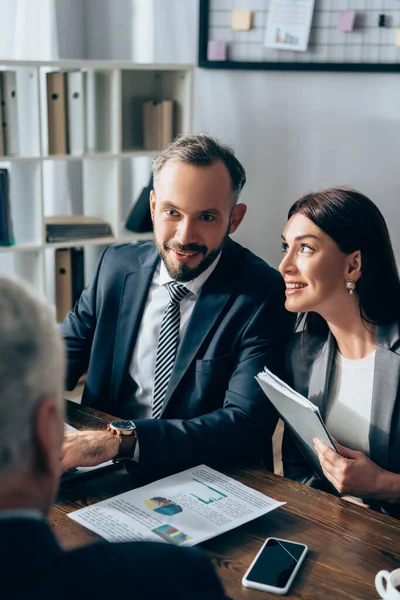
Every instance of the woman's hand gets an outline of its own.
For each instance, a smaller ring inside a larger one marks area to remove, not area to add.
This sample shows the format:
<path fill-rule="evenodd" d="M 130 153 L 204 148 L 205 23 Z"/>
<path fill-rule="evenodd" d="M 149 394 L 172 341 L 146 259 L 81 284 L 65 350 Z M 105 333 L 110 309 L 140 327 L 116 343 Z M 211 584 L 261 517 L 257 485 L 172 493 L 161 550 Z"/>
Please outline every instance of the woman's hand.
<path fill-rule="evenodd" d="M 325 476 L 332 483 L 339 493 L 364 498 L 397 502 L 400 498 L 400 476 L 385 470 L 380 467 L 360 451 L 355 451 L 336 443 L 340 455 L 336 453 L 319 439 L 313 438 L 314 446 Z"/>

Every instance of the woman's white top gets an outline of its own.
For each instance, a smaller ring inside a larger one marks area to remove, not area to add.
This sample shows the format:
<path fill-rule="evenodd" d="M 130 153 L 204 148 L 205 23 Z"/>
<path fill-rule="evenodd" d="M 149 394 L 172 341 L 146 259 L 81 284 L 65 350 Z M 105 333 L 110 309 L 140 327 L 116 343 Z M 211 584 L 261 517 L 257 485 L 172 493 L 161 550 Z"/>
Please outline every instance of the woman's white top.
<path fill-rule="evenodd" d="M 371 415 L 375 357 L 376 351 L 374 351 L 363 359 L 352 360 L 345 358 L 337 351 L 329 391 L 325 421 L 329 433 L 342 445 L 354 450 L 360 450 L 369 456 L 369 434 Z"/>

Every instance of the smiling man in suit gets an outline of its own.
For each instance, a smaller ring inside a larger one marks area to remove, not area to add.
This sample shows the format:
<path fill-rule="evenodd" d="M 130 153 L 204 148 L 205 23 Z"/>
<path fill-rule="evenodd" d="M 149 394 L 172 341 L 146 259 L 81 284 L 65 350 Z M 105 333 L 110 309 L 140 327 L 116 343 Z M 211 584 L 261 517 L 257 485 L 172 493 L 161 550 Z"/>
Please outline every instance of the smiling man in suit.
<path fill-rule="evenodd" d="M 207 461 L 231 461 L 262 456 L 269 444 L 278 418 L 253 377 L 265 366 L 281 374 L 286 341 L 294 320 L 284 309 L 284 288 L 280 275 L 261 259 L 230 239 L 246 214 L 246 205 L 237 201 L 246 179 L 245 170 L 230 148 L 203 134 L 187 134 L 179 137 L 162 152 L 153 164 L 154 186 L 149 199 L 156 241 L 138 245 L 128 244 L 109 247 L 100 257 L 94 277 L 60 329 L 67 346 L 68 369 L 67 386 L 72 390 L 81 374 L 88 371 L 82 403 L 118 416 L 127 421 L 115 423 L 105 432 L 80 432 L 68 434 L 64 448 L 64 467 L 96 464 L 111 458 L 133 461 L 146 469 L 177 470 Z"/>
<path fill-rule="evenodd" d="M 129 588 L 136 599 L 157 600 L 164 597 L 184 600 L 188 598 L 224 600 L 223 590 L 207 558 L 200 552 L 191 548 L 181 548 L 155 542 L 138 542 L 110 544 L 103 542 L 65 552 L 59 545 L 45 517 L 53 502 L 59 480 L 64 432 L 64 411 L 63 389 L 65 366 L 64 349 L 51 309 L 34 298 L 34 291 L 15 281 L 0 276 L 0 556 L 1 600 L 23 600 L 30 598 L 69 600 L 109 599 L 114 596 L 117 588 L 129 580 Z"/>

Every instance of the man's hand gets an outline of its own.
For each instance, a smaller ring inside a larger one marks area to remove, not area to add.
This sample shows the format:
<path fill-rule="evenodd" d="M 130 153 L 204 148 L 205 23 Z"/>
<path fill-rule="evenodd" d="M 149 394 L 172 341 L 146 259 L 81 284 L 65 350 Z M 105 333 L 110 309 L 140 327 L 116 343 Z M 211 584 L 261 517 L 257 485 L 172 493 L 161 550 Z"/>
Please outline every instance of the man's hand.
<path fill-rule="evenodd" d="M 104 431 L 87 430 L 83 431 L 66 431 L 64 437 L 62 464 L 63 472 L 71 468 L 81 466 L 94 466 L 111 459 L 117 456 L 119 449 L 119 437 L 108 431 Z"/>
<path fill-rule="evenodd" d="M 359 451 L 353 451 L 335 442 L 340 453 L 339 455 L 318 439 L 313 439 L 315 449 L 325 476 L 332 483 L 339 493 L 364 498 L 384 499 L 384 493 L 382 487 L 383 482 L 388 472 L 377 465 L 372 461 L 363 453 Z"/>

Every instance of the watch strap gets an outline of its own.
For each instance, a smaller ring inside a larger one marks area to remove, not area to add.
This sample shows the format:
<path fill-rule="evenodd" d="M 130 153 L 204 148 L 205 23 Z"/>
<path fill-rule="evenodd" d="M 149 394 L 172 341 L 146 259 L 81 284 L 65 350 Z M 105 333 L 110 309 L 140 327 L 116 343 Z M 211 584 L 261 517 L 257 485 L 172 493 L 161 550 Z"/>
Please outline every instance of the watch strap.
<path fill-rule="evenodd" d="M 116 457 L 116 461 L 123 460 L 129 460 L 133 459 L 136 446 L 137 437 L 136 432 L 132 435 L 119 435 L 120 441 L 119 451 Z"/>

